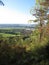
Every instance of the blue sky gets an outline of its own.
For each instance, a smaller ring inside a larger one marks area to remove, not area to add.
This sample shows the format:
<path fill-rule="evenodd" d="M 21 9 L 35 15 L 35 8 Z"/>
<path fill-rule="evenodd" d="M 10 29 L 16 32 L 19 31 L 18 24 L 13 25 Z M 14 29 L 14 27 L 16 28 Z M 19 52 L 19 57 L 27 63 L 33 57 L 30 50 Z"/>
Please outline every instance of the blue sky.
<path fill-rule="evenodd" d="M 2 0 L 5 5 L 4 7 L 2 6 L 0 6 L 0 18 L 1 22 L 0 23 L 12 23 L 16 24 L 14 23 L 19 24 L 20 23 L 21 24 L 25 23 L 25 24 L 29 23 L 27 22 L 28 20 L 33 18 L 31 14 L 30 15 L 30 10 L 33 6 L 34 8 L 35 2 L 35 0 Z"/>

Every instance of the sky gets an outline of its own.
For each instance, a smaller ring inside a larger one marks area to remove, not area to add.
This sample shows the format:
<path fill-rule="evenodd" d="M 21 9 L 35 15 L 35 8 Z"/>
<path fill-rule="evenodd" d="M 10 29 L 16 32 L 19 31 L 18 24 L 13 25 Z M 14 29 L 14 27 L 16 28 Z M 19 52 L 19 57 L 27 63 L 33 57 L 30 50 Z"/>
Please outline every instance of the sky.
<path fill-rule="evenodd" d="M 28 20 L 33 19 L 35 19 L 35 17 L 33 17 L 30 13 L 30 9 L 35 6 L 35 0 L 2 0 L 5 5 L 3 6 L 0 5 L 0 24 L 28 24 Z"/>

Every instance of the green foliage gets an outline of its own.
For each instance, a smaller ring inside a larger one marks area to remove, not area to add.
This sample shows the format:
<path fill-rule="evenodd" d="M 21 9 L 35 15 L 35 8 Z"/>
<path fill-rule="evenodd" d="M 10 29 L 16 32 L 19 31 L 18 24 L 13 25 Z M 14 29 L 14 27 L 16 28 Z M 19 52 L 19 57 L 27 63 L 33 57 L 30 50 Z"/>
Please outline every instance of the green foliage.
<path fill-rule="evenodd" d="M 28 35 L 22 35 L 22 34 L 18 33 L 17 34 L 14 34 L 15 36 L 13 36 L 13 34 L 10 34 L 10 36 L 5 36 L 9 34 L 5 34 L 5 33 L 0 34 L 0 65 L 49 65 L 49 41 L 47 41 L 47 38 L 45 37 L 43 39 L 41 43 L 39 42 L 39 34 L 40 34 L 39 30 L 37 29 L 32 32 L 31 34 Z M 12 36 L 11 35 L 12 35 Z"/>

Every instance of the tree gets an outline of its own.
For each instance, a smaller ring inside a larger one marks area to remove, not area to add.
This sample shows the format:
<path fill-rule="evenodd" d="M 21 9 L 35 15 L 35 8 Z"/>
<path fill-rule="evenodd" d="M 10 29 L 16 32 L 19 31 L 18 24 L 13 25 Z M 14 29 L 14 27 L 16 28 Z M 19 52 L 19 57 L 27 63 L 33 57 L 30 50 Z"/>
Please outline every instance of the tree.
<path fill-rule="evenodd" d="M 48 38 L 49 40 L 49 0 L 45 0 L 44 2 L 40 3 L 40 5 L 44 6 L 47 11 L 46 18 L 47 23 L 46 28 L 46 35 Z"/>
<path fill-rule="evenodd" d="M 41 1 L 43 0 L 36 0 L 36 5 L 34 11 L 34 13 L 32 9 L 31 10 L 31 14 L 36 17 L 36 20 L 32 20 L 35 22 L 39 22 L 40 26 L 39 25 L 40 33 L 40 42 L 41 42 L 44 30 L 45 25 L 44 25 L 46 20 L 48 19 L 47 14 L 48 10 L 48 6 L 46 9 L 45 5 L 44 7 L 42 3 L 46 2 L 44 1 L 46 0 Z"/>

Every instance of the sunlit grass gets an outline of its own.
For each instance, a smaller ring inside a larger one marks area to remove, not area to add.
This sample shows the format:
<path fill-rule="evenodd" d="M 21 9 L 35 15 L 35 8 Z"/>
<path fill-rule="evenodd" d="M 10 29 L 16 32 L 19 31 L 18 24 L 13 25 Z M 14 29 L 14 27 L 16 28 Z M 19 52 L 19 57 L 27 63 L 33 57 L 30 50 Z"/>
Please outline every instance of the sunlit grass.
<path fill-rule="evenodd" d="M 0 35 L 4 37 L 9 37 L 14 36 L 16 35 L 12 34 L 0 33 Z"/>

